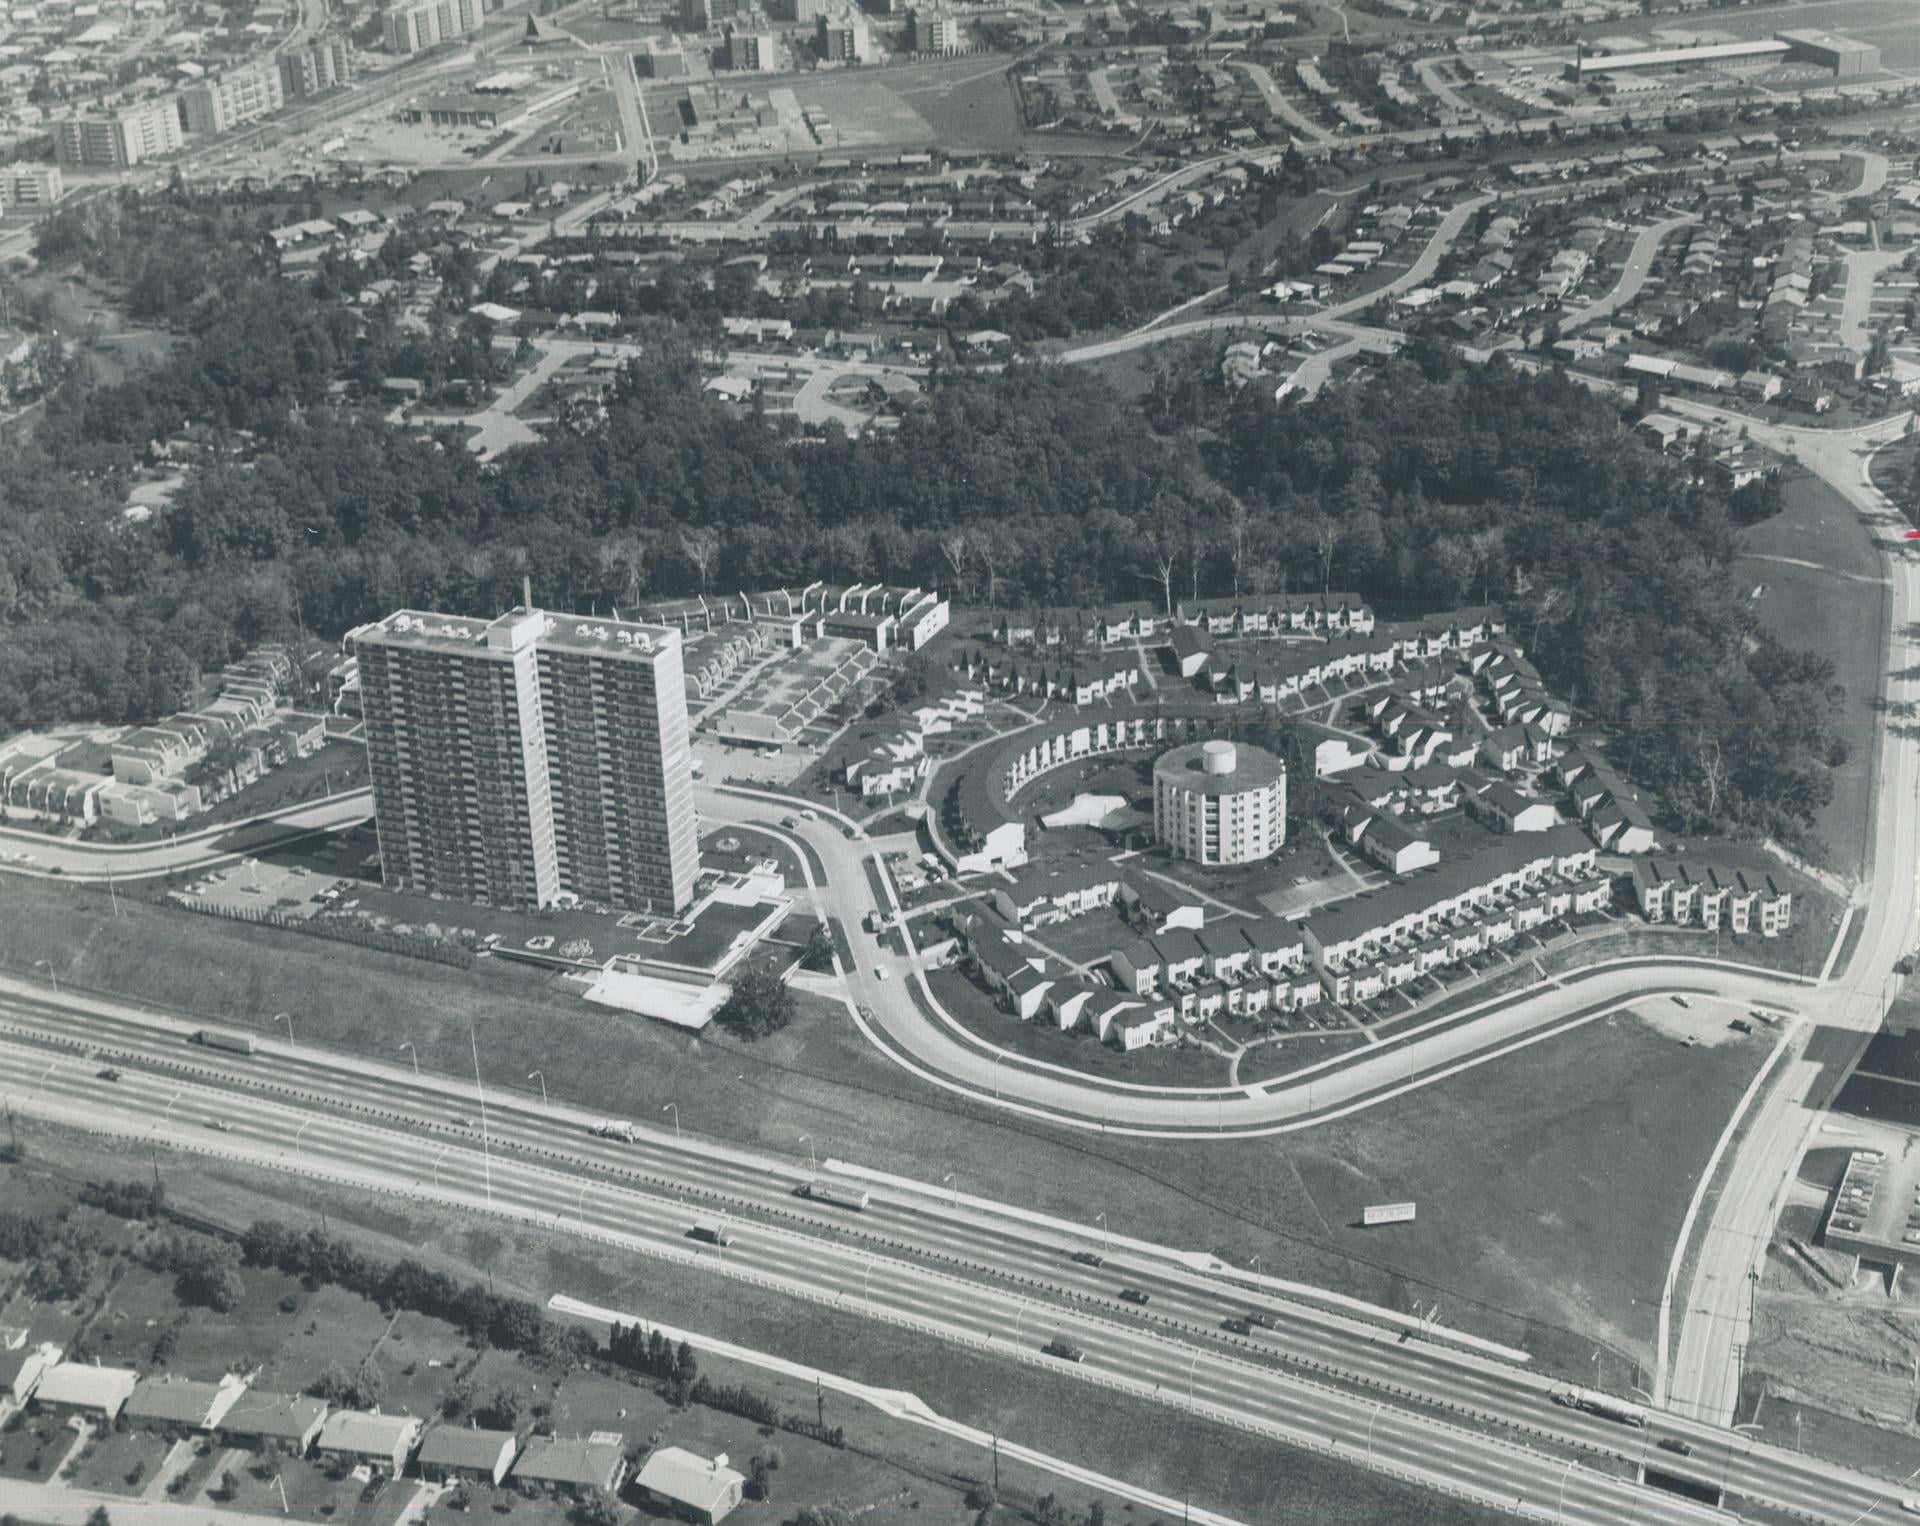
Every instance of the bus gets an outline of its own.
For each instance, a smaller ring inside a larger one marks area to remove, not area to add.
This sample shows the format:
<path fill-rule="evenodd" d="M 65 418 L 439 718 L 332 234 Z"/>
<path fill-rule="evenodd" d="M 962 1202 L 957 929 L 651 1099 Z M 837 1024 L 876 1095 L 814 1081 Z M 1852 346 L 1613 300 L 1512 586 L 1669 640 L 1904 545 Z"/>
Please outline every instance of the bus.
<path fill-rule="evenodd" d="M 250 1035 L 225 1033 L 217 1030 L 202 1029 L 197 1031 L 190 1037 L 195 1044 L 205 1047 L 249 1056 L 255 1052 L 255 1041 Z"/>
<path fill-rule="evenodd" d="M 803 1189 L 804 1195 L 811 1199 L 857 1210 L 866 1210 L 870 1201 L 870 1191 L 854 1184 L 838 1182 L 819 1176 L 814 1176 L 807 1181 Z"/>
<path fill-rule="evenodd" d="M 1555 1401 L 1565 1406 L 1586 1411 L 1623 1424 L 1644 1428 L 1648 1423 L 1647 1413 L 1638 1406 L 1597 1391 L 1578 1388 L 1574 1388 L 1565 1392 L 1552 1394 Z"/>

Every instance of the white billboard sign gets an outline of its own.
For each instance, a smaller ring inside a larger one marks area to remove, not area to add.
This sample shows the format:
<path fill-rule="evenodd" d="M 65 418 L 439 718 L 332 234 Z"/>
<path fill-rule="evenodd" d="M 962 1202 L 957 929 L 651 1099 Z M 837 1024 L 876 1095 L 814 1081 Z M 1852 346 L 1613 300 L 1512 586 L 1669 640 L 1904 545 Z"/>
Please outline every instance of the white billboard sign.
<path fill-rule="evenodd" d="M 1416 1216 L 1416 1204 L 1412 1202 L 1368 1205 L 1363 1208 L 1363 1225 L 1368 1227 L 1413 1221 Z"/>

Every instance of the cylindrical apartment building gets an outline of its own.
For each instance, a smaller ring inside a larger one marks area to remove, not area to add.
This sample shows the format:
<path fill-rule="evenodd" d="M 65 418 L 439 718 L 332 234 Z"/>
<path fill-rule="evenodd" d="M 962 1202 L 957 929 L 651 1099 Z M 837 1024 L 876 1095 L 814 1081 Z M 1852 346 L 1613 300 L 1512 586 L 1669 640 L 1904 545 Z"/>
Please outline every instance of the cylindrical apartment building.
<path fill-rule="evenodd" d="M 1175 749 L 1161 756 L 1154 765 L 1155 839 L 1178 856 L 1209 865 L 1254 862 L 1274 854 L 1285 842 L 1286 772 L 1283 761 L 1263 749 L 1213 739 Z"/>

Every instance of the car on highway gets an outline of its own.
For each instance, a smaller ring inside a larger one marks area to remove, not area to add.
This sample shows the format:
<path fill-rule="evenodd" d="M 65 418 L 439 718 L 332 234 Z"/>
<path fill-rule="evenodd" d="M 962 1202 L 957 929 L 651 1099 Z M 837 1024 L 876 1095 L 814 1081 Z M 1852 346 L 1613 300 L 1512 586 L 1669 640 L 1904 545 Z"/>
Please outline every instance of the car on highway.
<path fill-rule="evenodd" d="M 1278 1328 L 1275 1319 L 1269 1314 L 1263 1311 L 1250 1311 L 1246 1317 L 1249 1324 L 1257 1328 L 1270 1329 Z"/>
<path fill-rule="evenodd" d="M 790 815 L 782 818 L 781 824 L 784 828 L 791 829 L 796 829 L 800 823 L 796 817 Z"/>
<path fill-rule="evenodd" d="M 1225 1319 L 1222 1323 L 1222 1328 L 1229 1332 L 1243 1337 L 1252 1335 L 1253 1327 L 1250 1321 L 1236 1316 Z"/>
<path fill-rule="evenodd" d="M 875 967 L 874 972 L 874 978 L 879 981 L 884 981 L 888 979 L 888 970 L 884 967 Z"/>
<path fill-rule="evenodd" d="M 1069 1259 L 1075 1263 L 1090 1267 L 1099 1267 L 1105 1264 L 1102 1256 L 1090 1250 L 1081 1249 L 1071 1252 Z"/>
<path fill-rule="evenodd" d="M 1691 1003 L 1686 996 L 1677 993 L 1672 996 L 1673 1002 L 1683 1008 L 1690 1008 Z"/>
<path fill-rule="evenodd" d="M 121 1078 L 121 1072 L 112 1066 L 108 1066 L 101 1069 L 97 1074 L 98 1079 L 111 1082 L 118 1082 Z"/>
<path fill-rule="evenodd" d="M 455 1127 L 470 1129 L 474 1127 L 472 1120 L 464 1115 L 451 1115 L 448 1122 Z"/>
<path fill-rule="evenodd" d="M 1121 1300 L 1137 1305 L 1145 1306 L 1150 1300 L 1150 1296 L 1146 1291 L 1135 1288 L 1122 1288 L 1119 1294 Z"/>
<path fill-rule="evenodd" d="M 1659 1440 L 1656 1445 L 1661 1449 L 1683 1456 L 1690 1456 L 1694 1450 L 1691 1444 L 1677 1437 L 1667 1437 Z"/>
<path fill-rule="evenodd" d="M 1920 1496 L 1904 1498 L 1901 1503 L 1901 1508 L 1908 1513 L 1920 1515 Z"/>
<path fill-rule="evenodd" d="M 1078 1363 L 1084 1360 L 1084 1351 L 1062 1338 L 1056 1337 L 1041 1348 L 1044 1353 L 1066 1361 Z"/>
<path fill-rule="evenodd" d="M 218 1118 L 208 1119 L 208 1127 L 220 1132 L 232 1132 L 232 1126 L 228 1121 Z"/>

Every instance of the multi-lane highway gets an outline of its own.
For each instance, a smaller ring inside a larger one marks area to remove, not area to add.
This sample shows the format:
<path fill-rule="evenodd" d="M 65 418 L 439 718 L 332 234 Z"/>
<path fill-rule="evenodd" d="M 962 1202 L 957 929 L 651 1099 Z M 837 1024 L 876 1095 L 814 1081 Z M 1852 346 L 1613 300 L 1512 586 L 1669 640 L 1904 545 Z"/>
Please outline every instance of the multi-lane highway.
<path fill-rule="evenodd" d="M 1714 1516 L 1633 1481 L 1648 1457 L 1677 1476 L 1832 1522 L 1895 1499 L 1891 1485 L 1686 1420 L 1659 1415 L 1644 1431 L 1558 1404 L 1551 1380 L 1346 1313 L 1240 1288 L 1134 1246 L 1109 1246 L 1100 1232 L 1064 1233 L 929 1192 L 880 1191 L 864 1213 L 795 1196 L 810 1168 L 637 1127 L 633 1144 L 594 1138 L 586 1115 L 489 1094 L 390 1066 L 348 1062 L 270 1042 L 244 1057 L 189 1044 L 186 1024 L 8 984 L 0 993 L 0 1090 L 15 1111 L 381 1190 L 465 1204 L 769 1283 L 820 1301 L 1038 1360 L 1043 1343 L 1063 1338 L 1084 1357 L 1061 1368 L 1295 1440 L 1325 1445 L 1484 1500 L 1549 1513 L 1563 1508 L 1566 1521 L 1688 1520 Z M 1234 1336 L 1221 1323 L 1256 1310 L 1273 1326 Z M 689 1238 L 698 1223 L 726 1226 L 725 1247 Z M 1127 1287 L 1147 1294 L 1144 1306 L 1120 1298 Z"/>

